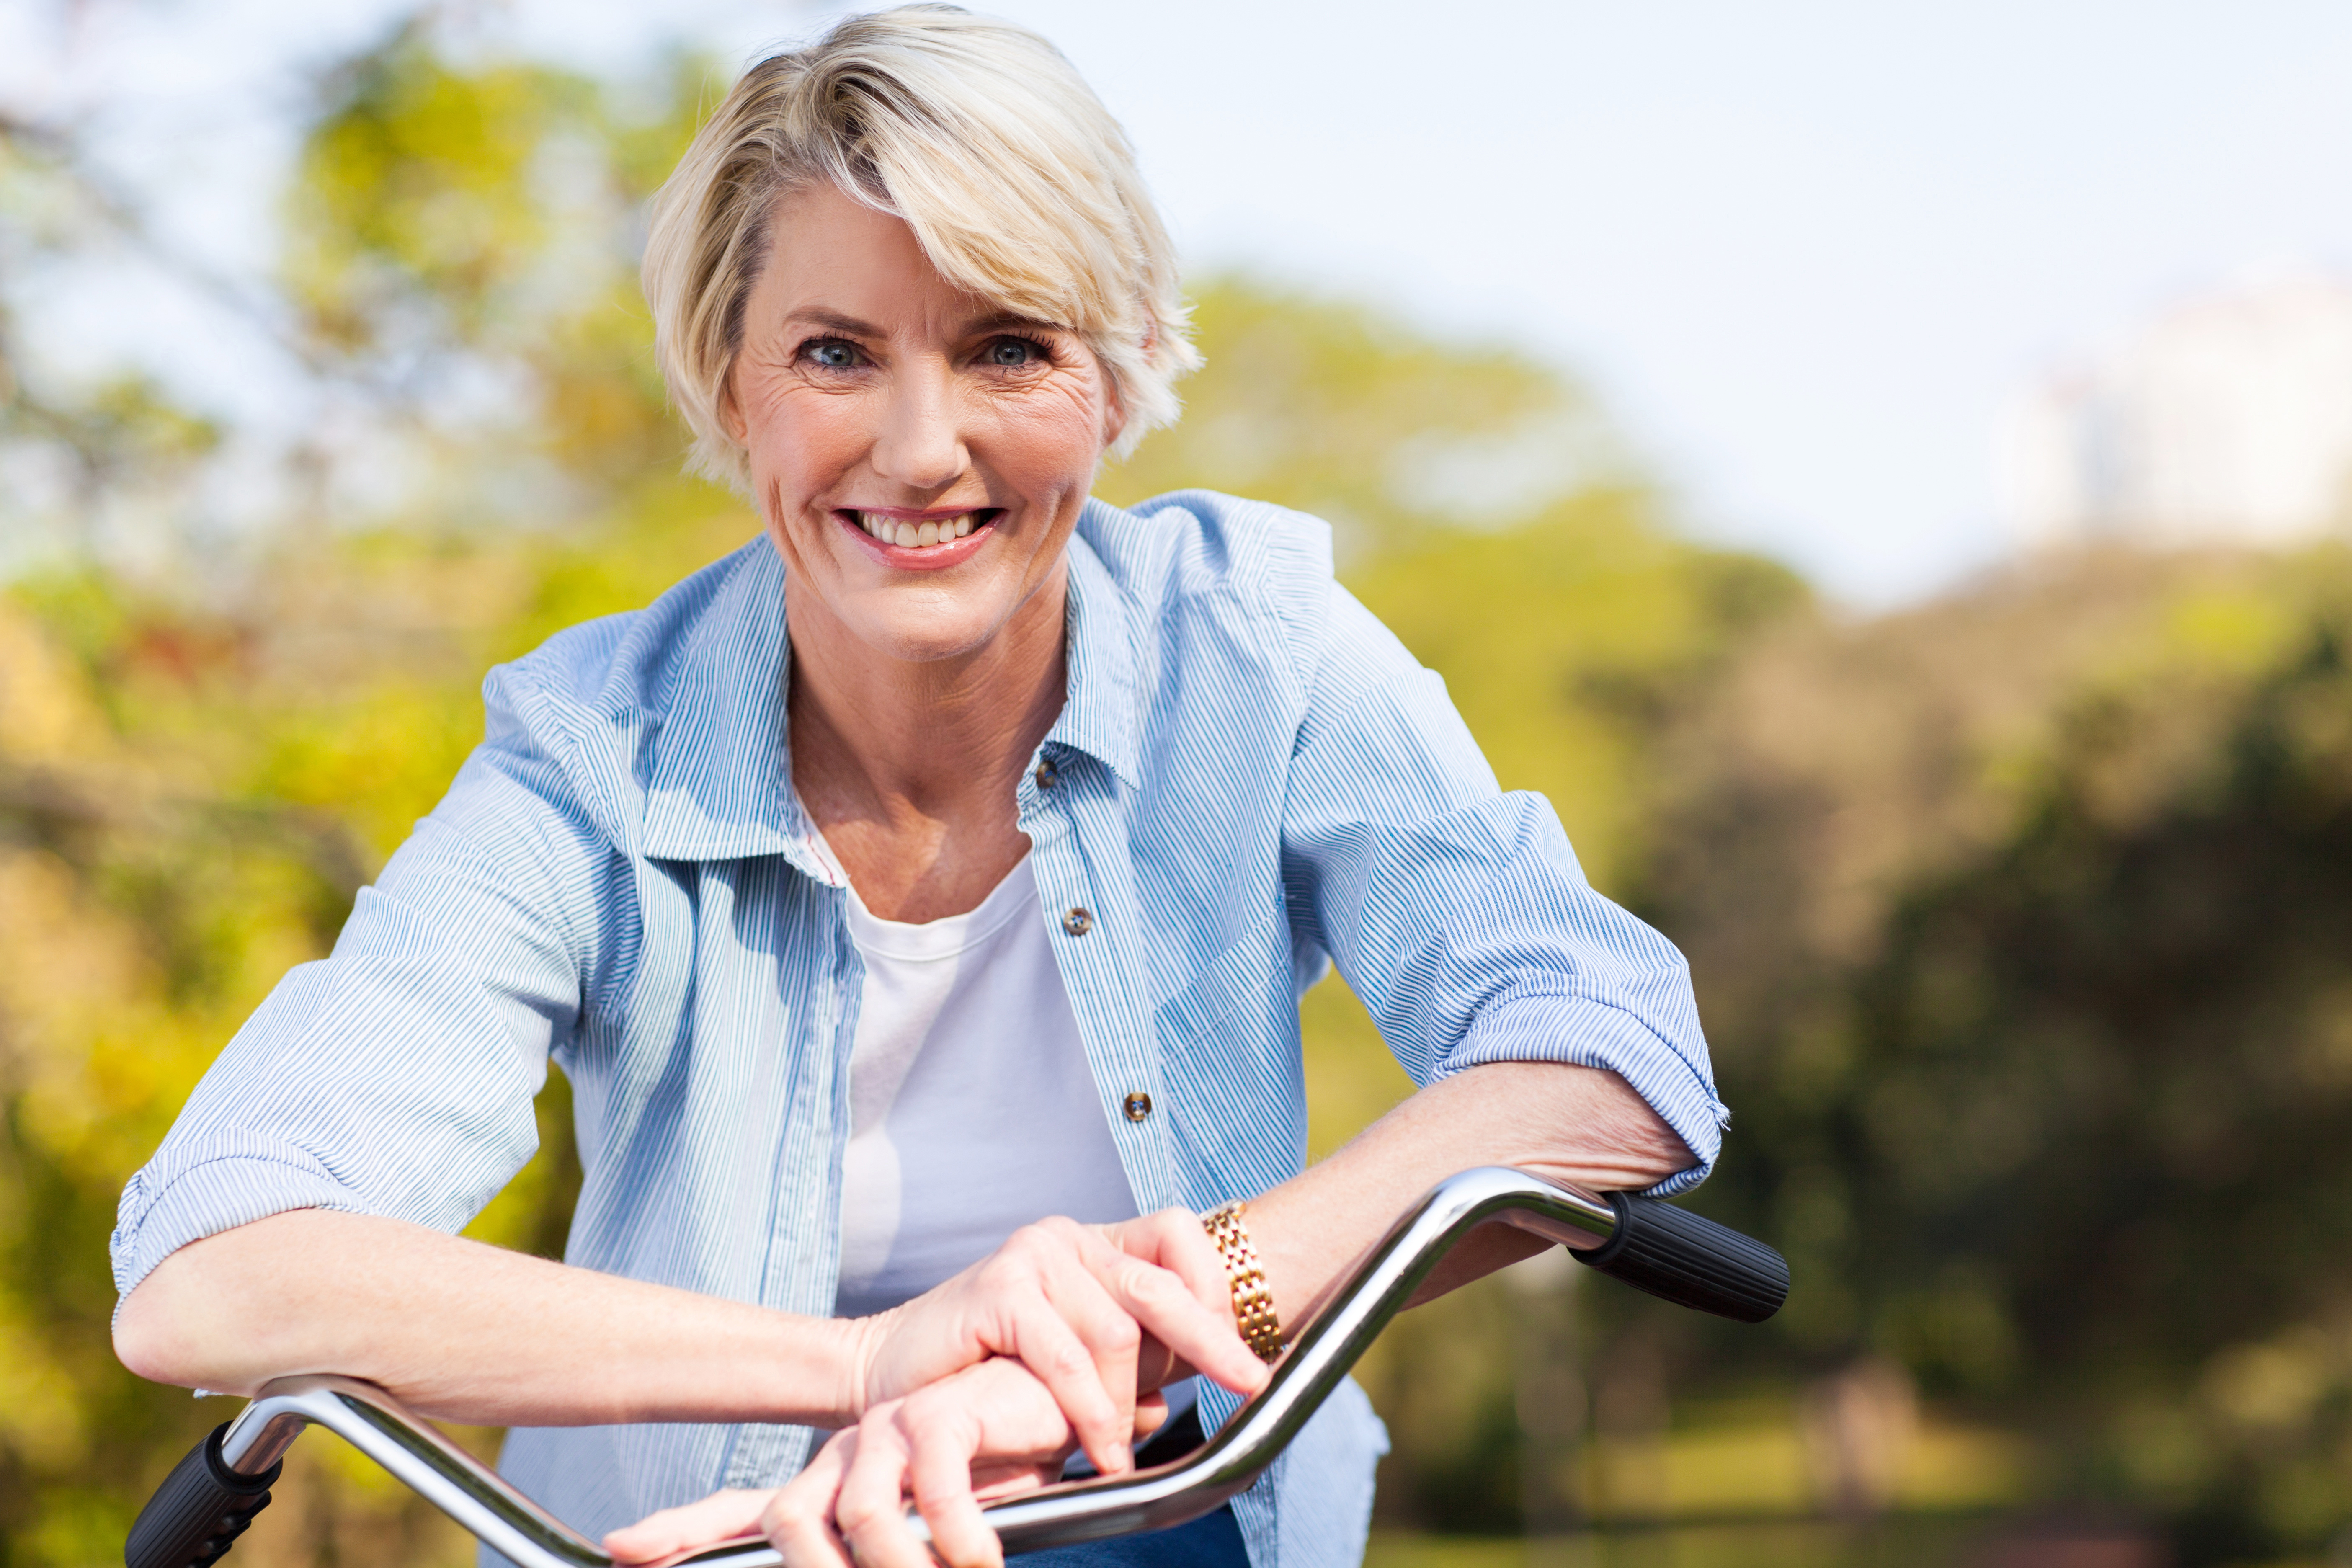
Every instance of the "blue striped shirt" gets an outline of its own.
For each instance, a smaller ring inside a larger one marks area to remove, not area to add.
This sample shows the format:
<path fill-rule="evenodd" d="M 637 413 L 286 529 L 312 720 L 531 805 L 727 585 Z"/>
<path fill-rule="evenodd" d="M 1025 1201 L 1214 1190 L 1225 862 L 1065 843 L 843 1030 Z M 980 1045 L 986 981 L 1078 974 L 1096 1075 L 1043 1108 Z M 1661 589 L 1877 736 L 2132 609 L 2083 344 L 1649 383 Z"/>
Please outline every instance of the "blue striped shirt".
<path fill-rule="evenodd" d="M 487 679 L 488 733 L 442 802 L 362 893 L 330 958 L 292 970 L 206 1075 L 156 1155 L 125 1189 L 112 1257 L 122 1292 L 179 1246 L 269 1214 L 309 1206 L 390 1215 L 456 1232 L 536 1151 L 532 1101 L 552 1058 L 572 1081 L 583 1174 L 567 1262 L 802 1314 L 826 1315 L 835 1300 L 841 1167 L 862 965 L 845 928 L 843 889 L 790 784 L 782 563 L 758 539 L 638 611 L 574 626 Z M 1069 548 L 1067 700 L 1017 795 L 1057 959 L 1137 1207 L 1205 1209 L 1296 1176 L 1307 1146 L 1297 998 L 1335 960 L 1412 1078 L 1423 1084 L 1481 1062 L 1542 1059 L 1615 1068 L 1702 1160 L 1662 1191 L 1696 1184 L 1716 1154 L 1723 1121 L 1683 961 L 1671 943 L 1589 888 L 1554 813 L 1539 795 L 1502 792 L 1442 687 L 1333 577 L 1325 525 L 1271 506 L 1187 491 L 1127 511 L 1089 501 Z M 805 1461 L 813 1434 L 796 1426 L 709 1424 L 516 1430 L 501 1462 L 517 1482 L 591 1535 L 719 1487 L 775 1484 Z M 1235 1507 L 1255 1568 L 1325 1568 L 1360 1556 L 1382 1430 L 1351 1384 Z M 1208 1388 L 1202 1415 L 1214 1426 L 1234 1401 Z M 1132 1121 L 1119 1107 L 1140 1089 L 1154 1109 Z"/>

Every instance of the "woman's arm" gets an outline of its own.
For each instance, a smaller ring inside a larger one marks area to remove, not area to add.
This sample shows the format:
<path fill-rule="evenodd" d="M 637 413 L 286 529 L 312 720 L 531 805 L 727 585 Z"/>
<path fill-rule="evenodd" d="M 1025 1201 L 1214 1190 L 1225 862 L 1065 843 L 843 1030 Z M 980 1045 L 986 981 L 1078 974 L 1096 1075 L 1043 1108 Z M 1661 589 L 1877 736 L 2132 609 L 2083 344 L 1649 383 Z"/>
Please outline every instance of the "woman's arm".
<path fill-rule="evenodd" d="M 1332 587 L 1311 696 L 1291 761 L 1283 816 L 1284 901 L 1295 939 L 1328 952 L 1402 1065 L 1419 1084 L 1443 1086 L 1481 1065 L 1551 1063 L 1603 1070 L 1639 1098 L 1575 1101 L 1594 1111 L 1614 1102 L 1620 1130 L 1672 1128 L 1669 1193 L 1696 1184 L 1717 1152 L 1727 1110 L 1717 1099 L 1686 963 L 1667 939 L 1590 887 L 1556 814 L 1540 795 L 1503 791 L 1439 680 L 1344 590 Z M 1409 1127 L 1447 1100 L 1408 1111 Z M 1624 1185 L 1604 1167 L 1589 1180 Z M 1559 1157 L 1548 1147 L 1528 1151 L 1538 1162 Z M 1603 1151 L 1604 1163 L 1644 1145 Z"/>
<path fill-rule="evenodd" d="M 1123 1250 L 1095 1229 L 1061 1219 L 1024 1227 L 994 1254 L 907 1305 L 862 1320 L 812 1319 L 518 1255 L 395 1219 L 304 1209 L 257 1220 L 179 1249 L 153 1269 L 125 1300 L 114 1331 L 118 1354 L 131 1370 L 152 1379 L 247 1394 L 277 1375 L 334 1372 L 378 1383 L 425 1414 L 477 1424 L 559 1426 L 655 1421 L 765 1421 L 834 1426 L 991 1356 L 1017 1358 L 1045 1383 L 1106 1474 L 1126 1468 L 1139 1385 L 1157 1386 L 1166 1369 L 1150 1364 L 1160 1343 L 1229 1386 L 1254 1391 L 1265 1376 L 1233 1328 L 1220 1267 L 1187 1216 L 1150 1216 Z"/>
<path fill-rule="evenodd" d="M 1348 1268 L 1432 1186 L 1462 1170 L 1482 1165 L 1510 1165 L 1591 1193 L 1648 1188 L 1697 1163 L 1680 1137 L 1613 1071 L 1545 1062 L 1499 1062 L 1466 1068 L 1412 1095 L 1330 1157 L 1250 1203 L 1245 1219 L 1284 1324 L 1295 1324 L 1319 1305 Z M 1417 1305 L 1550 1245 L 1507 1225 L 1484 1226 L 1453 1252 L 1415 1298 Z"/>
<path fill-rule="evenodd" d="M 382 1384 L 426 1415 L 481 1425 L 562 1426 L 674 1420 L 761 1420 L 837 1426 L 863 1406 L 856 1384 L 876 1319 L 824 1321 L 515 1254 L 397 1219 L 313 1209 L 278 1214 L 184 1247 L 158 1265 L 124 1301 L 113 1330 L 116 1352 L 130 1370 L 152 1380 L 247 1395 L 273 1377 L 306 1373 L 340 1373 Z"/>

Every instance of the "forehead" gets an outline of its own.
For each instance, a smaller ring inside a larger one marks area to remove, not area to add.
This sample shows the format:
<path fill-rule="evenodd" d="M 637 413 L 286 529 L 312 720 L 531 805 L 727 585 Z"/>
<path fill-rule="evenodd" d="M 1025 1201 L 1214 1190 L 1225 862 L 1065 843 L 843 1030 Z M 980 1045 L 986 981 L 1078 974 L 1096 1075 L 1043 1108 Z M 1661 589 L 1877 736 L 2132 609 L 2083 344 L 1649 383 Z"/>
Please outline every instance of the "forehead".
<path fill-rule="evenodd" d="M 857 202 L 828 184 L 817 184 L 785 195 L 771 215 L 767 261 L 753 291 L 752 312 L 776 320 L 806 310 L 851 315 L 882 324 L 909 317 L 960 319 L 1001 313 L 991 303 L 956 287 L 940 275 L 904 219 Z"/>

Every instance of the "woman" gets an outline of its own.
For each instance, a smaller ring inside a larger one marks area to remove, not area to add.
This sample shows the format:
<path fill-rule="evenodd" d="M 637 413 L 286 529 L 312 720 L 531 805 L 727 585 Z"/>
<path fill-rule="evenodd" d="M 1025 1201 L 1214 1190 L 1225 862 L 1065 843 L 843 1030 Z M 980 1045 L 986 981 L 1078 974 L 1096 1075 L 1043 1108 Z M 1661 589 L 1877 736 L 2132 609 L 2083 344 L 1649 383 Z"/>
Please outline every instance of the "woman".
<path fill-rule="evenodd" d="M 1193 492 L 1121 512 L 1087 498 L 1098 464 L 1175 415 L 1171 383 L 1192 364 L 1171 254 L 1118 126 L 1049 44 L 1023 30 L 937 5 L 866 16 L 751 69 L 704 128 L 657 201 L 645 268 L 663 367 L 702 465 L 751 497 L 765 535 L 637 613 L 577 626 L 488 679 L 487 740 L 358 905 L 331 957 L 294 971 L 230 1046 L 122 1202 L 119 1353 L 145 1376 L 234 1392 L 306 1369 L 367 1376 L 443 1417 L 510 1426 L 506 1471 L 565 1519 L 612 1536 L 635 1560 L 758 1523 L 798 1563 L 927 1562 L 898 1520 L 911 1489 L 954 1563 L 996 1562 L 971 1488 L 1034 1484 L 1076 1446 L 1107 1472 L 1205 1375 L 1195 1419 L 1213 1430 L 1348 1263 L 1436 1179 L 1475 1163 L 1511 1163 L 1591 1188 L 1678 1190 L 1704 1174 L 1722 1122 L 1680 956 L 1587 887 L 1547 805 L 1500 792 L 1441 689 L 1332 579 L 1322 525 L 1269 507 Z M 1352 1386 L 1313 1422 L 1270 1479 L 1203 1521 L 1086 1562 L 1339 1564 L 1360 1553 L 1381 1428 Z M 1305 1173 L 1297 997 L 1335 959 L 1422 1089 L 1342 1152 Z M 495 1251 L 453 1235 L 533 1152 L 532 1100 L 551 1055 L 572 1079 L 585 1177 L 563 1266 Z M 1459 1254 L 1445 1289 L 1532 1249 L 1510 1231 Z"/>

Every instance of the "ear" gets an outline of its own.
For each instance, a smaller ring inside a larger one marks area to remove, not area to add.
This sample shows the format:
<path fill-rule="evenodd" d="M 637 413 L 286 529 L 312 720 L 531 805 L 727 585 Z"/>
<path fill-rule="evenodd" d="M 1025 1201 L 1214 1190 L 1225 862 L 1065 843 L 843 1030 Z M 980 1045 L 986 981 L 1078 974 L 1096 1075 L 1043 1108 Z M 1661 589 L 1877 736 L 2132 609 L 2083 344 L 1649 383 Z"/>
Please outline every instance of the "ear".
<path fill-rule="evenodd" d="M 1118 380 L 1105 371 L 1106 398 L 1101 445 L 1106 450 L 1118 443 L 1127 422 L 1128 415 Z"/>
<path fill-rule="evenodd" d="M 1105 379 L 1106 403 L 1102 444 L 1106 449 L 1116 445 L 1123 432 L 1129 415 L 1122 394 L 1120 381 L 1097 356 L 1097 364 Z M 1141 357 L 1148 364 L 1156 341 L 1156 320 L 1147 313 L 1144 334 L 1141 344 Z"/>
<path fill-rule="evenodd" d="M 1116 444 L 1123 431 L 1129 416 L 1118 383 L 1115 378 L 1110 388 L 1111 409 L 1105 441 L 1106 447 Z M 1147 367 L 1153 358 L 1157 343 L 1159 323 L 1156 314 L 1147 309 L 1144 313 L 1144 327 L 1139 347 L 1139 358 Z"/>
<path fill-rule="evenodd" d="M 721 426 L 739 447 L 748 446 L 748 422 L 743 416 L 733 382 L 733 366 L 732 363 L 720 381 L 716 411 Z"/>

